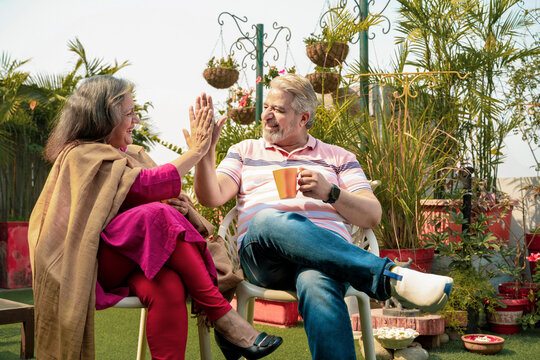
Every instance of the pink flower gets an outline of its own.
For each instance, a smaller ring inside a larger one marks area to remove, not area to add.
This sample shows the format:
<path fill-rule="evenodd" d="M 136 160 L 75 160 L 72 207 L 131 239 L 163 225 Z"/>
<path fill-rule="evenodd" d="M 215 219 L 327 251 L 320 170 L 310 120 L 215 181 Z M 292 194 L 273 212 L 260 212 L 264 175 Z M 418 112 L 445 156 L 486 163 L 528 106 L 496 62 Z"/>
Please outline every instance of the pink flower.
<path fill-rule="evenodd" d="M 258 78 L 257 76 L 256 82 L 257 84 L 261 82 L 262 80 L 261 76 L 259 76 Z"/>
<path fill-rule="evenodd" d="M 279 74 L 284 74 L 285 73 L 285 69 L 284 69 L 280 71 L 279 70 Z"/>
<path fill-rule="evenodd" d="M 247 99 L 243 99 L 243 100 L 239 102 L 239 108 L 244 107 L 246 105 L 247 101 Z"/>
<path fill-rule="evenodd" d="M 531 262 L 536 262 L 540 261 L 540 252 L 535 252 L 537 253 L 532 253 L 528 258 L 527 256 L 527 260 Z"/>

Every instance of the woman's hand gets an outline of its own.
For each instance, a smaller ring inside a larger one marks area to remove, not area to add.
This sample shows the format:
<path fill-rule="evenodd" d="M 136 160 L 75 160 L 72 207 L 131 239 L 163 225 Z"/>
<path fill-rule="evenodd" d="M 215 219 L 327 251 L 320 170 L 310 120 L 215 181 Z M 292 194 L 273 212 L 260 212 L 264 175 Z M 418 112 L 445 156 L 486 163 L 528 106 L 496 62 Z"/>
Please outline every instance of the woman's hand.
<path fill-rule="evenodd" d="M 211 97 L 203 93 L 201 96 L 196 98 L 195 110 L 192 105 L 189 109 L 189 113 L 191 134 L 185 129 L 183 129 L 184 137 L 185 137 L 188 148 L 202 155 L 207 153 L 213 140 L 213 134 L 215 125 L 213 107 Z"/>
<path fill-rule="evenodd" d="M 185 194 L 181 194 L 176 198 L 169 199 L 168 198 L 167 203 L 179 211 L 181 214 L 185 216 L 188 212 L 189 208 L 192 206 L 192 202 L 190 198 Z"/>

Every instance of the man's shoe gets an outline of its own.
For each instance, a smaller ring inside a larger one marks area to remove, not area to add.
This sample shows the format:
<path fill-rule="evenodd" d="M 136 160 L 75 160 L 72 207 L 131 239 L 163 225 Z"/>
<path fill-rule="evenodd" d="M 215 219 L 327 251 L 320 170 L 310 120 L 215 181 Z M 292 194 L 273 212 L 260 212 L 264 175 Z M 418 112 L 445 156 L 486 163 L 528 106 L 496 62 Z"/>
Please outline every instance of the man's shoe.
<path fill-rule="evenodd" d="M 430 313 L 434 313 L 442 309 L 446 303 L 452 290 L 453 284 L 453 279 L 449 277 L 425 273 L 397 266 L 390 271 L 386 270 L 385 275 L 389 276 L 390 283 L 392 294 L 404 307 L 413 308 L 418 308 L 423 311 Z"/>

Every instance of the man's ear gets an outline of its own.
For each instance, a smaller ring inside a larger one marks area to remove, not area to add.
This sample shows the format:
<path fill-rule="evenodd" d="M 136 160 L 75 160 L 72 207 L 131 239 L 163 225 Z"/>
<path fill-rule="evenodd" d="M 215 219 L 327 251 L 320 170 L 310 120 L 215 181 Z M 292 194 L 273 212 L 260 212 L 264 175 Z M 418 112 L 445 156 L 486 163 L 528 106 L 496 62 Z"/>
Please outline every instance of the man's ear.
<path fill-rule="evenodd" d="M 310 116 L 309 112 L 303 112 L 301 115 L 300 124 L 304 126 L 308 123 Z"/>

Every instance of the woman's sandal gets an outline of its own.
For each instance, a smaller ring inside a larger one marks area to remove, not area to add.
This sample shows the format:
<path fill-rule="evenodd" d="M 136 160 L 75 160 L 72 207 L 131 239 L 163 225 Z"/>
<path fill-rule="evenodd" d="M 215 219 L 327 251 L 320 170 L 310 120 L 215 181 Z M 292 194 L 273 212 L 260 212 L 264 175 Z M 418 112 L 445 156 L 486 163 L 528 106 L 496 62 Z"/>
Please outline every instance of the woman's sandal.
<path fill-rule="evenodd" d="M 214 333 L 216 341 L 226 359 L 229 360 L 238 360 L 242 356 L 249 360 L 259 359 L 271 353 L 279 347 L 282 343 L 282 338 L 280 337 L 269 335 L 264 332 L 259 335 L 252 346 L 248 347 L 241 347 L 233 343 L 227 339 L 215 329 Z"/>

